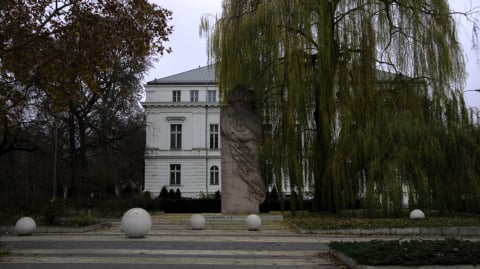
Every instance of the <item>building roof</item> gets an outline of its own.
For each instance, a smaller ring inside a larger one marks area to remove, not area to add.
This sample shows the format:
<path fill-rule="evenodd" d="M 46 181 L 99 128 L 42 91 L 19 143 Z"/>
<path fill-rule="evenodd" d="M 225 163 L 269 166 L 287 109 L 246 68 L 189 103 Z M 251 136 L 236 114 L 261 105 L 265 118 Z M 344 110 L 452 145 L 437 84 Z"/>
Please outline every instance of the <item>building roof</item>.
<path fill-rule="evenodd" d="M 147 85 L 187 85 L 210 84 L 217 84 L 215 77 L 215 64 L 205 66 L 201 67 L 173 75 L 153 80 L 147 83 Z M 380 81 L 390 81 L 395 79 L 399 75 L 394 73 L 377 69 L 377 79 Z"/>
<path fill-rule="evenodd" d="M 215 73 L 215 68 L 213 64 L 186 71 L 178 74 L 177 74 L 158 79 L 153 80 L 147 83 L 147 85 L 160 85 L 169 84 L 167 85 L 176 84 L 183 84 L 181 85 L 190 84 L 216 84 Z"/>

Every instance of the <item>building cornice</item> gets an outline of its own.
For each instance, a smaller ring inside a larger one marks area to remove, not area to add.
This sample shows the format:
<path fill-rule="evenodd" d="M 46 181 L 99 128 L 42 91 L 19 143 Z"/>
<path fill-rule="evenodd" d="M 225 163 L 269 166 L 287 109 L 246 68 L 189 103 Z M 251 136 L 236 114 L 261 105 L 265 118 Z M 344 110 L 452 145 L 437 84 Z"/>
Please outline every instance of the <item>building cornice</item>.
<path fill-rule="evenodd" d="M 181 122 L 185 121 L 186 117 L 182 116 L 167 116 L 166 119 L 168 122 L 177 121 L 183 121 Z"/>
<path fill-rule="evenodd" d="M 218 86 L 218 83 L 214 82 L 200 83 L 202 82 L 193 82 L 189 83 L 181 82 L 175 83 L 177 82 L 169 82 L 161 83 L 151 82 L 146 83 L 148 84 L 144 84 L 145 87 L 166 86 L 166 87 L 171 86 L 195 86 L 199 87 L 206 86 Z"/>
<path fill-rule="evenodd" d="M 171 160 L 182 159 L 203 159 L 207 158 L 205 156 L 191 155 L 148 155 L 144 155 L 145 159 L 167 159 Z M 210 155 L 209 154 L 208 159 L 221 159 L 221 156 L 219 155 Z"/>
<path fill-rule="evenodd" d="M 221 107 L 221 105 L 217 102 L 143 102 L 141 103 L 143 107 L 207 107 L 205 106 L 212 107 Z"/>

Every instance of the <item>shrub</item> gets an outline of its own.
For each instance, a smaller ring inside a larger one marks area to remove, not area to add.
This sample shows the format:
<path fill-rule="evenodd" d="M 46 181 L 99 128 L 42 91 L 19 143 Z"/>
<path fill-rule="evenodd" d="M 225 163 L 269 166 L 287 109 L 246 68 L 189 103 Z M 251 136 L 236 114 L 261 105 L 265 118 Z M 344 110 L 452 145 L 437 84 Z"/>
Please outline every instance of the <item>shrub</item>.
<path fill-rule="evenodd" d="M 170 189 L 168 193 L 168 198 L 173 200 L 174 198 L 175 200 L 176 194 L 175 196 L 175 191 L 172 189 Z"/>
<path fill-rule="evenodd" d="M 99 223 L 98 219 L 96 217 L 89 213 L 85 213 L 87 214 L 80 214 L 72 218 L 68 223 L 69 225 L 78 227 L 87 226 L 93 225 Z"/>
<path fill-rule="evenodd" d="M 298 201 L 292 202 L 288 197 L 288 199 L 282 200 L 276 200 L 268 199 L 263 202 L 260 206 L 260 212 L 265 213 L 272 211 L 293 211 L 291 208 L 292 203 L 294 203 L 295 206 L 299 205 L 299 207 L 306 211 L 311 211 L 313 207 L 313 202 L 312 200 L 308 200 Z"/>
<path fill-rule="evenodd" d="M 51 201 L 45 203 L 40 212 L 40 219 L 45 223 L 49 225 L 51 225 L 58 224 L 59 220 L 59 218 L 63 216 L 64 214 L 65 206 L 63 200 L 59 199 Z"/>
<path fill-rule="evenodd" d="M 376 240 L 368 242 L 331 242 L 330 247 L 335 250 L 343 253 L 356 261 L 360 264 L 369 265 L 399 265 L 410 266 L 433 265 L 480 264 L 480 242 L 476 242 L 453 239 L 448 239 L 444 240 L 418 240 L 402 241 L 398 240 L 388 241 L 384 241 Z"/>
<path fill-rule="evenodd" d="M 219 213 L 221 210 L 221 201 L 217 199 L 181 199 L 177 200 L 170 200 L 169 203 L 162 203 L 162 209 L 167 213 Z"/>
<path fill-rule="evenodd" d="M 149 199 L 153 198 L 152 197 L 151 193 L 148 191 L 147 191 L 143 192 L 143 194 L 144 198 Z"/>
<path fill-rule="evenodd" d="M 160 192 L 159 196 L 162 200 L 162 198 L 167 198 L 169 193 L 168 192 L 167 188 L 165 187 L 167 186 L 163 186 Z"/>
<path fill-rule="evenodd" d="M 181 199 L 181 192 L 179 188 L 177 188 L 175 194 L 175 199 Z"/>
<path fill-rule="evenodd" d="M 269 195 L 268 196 L 269 200 L 278 200 L 279 198 L 277 190 L 275 186 L 273 186 L 271 191 Z"/>

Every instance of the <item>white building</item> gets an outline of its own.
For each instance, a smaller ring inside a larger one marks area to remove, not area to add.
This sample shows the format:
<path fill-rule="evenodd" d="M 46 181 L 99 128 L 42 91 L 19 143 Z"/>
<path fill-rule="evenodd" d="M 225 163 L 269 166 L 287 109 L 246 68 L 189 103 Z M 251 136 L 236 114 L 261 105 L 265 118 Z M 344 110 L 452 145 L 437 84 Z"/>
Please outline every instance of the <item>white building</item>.
<path fill-rule="evenodd" d="M 145 86 L 146 94 L 146 99 L 143 105 L 146 111 L 146 123 L 145 183 L 144 190 L 150 192 L 153 197 L 158 196 L 163 186 L 174 191 L 179 189 L 183 197 L 192 197 L 196 198 L 208 195 L 211 196 L 221 189 L 220 124 L 220 114 L 219 91 L 215 79 L 215 71 L 213 65 L 198 68 L 178 74 L 148 82 Z"/>
<path fill-rule="evenodd" d="M 144 190 L 150 192 L 153 197 L 157 197 L 164 186 L 175 191 L 179 189 L 183 197 L 189 197 L 196 198 L 214 195 L 216 191 L 221 191 L 220 114 L 219 89 L 215 77 L 215 66 L 210 65 L 148 82 L 145 86 L 146 94 L 146 99 L 143 105 L 146 111 L 146 134 L 145 175 Z M 381 81 L 389 81 L 395 79 L 393 74 L 379 71 L 378 75 Z M 290 193 L 289 180 L 284 179 L 282 188 L 285 193 Z M 305 182 L 304 195 L 309 196 L 309 190 L 313 190 L 309 183 Z M 408 205 L 408 190 L 404 190 L 404 203 Z"/>

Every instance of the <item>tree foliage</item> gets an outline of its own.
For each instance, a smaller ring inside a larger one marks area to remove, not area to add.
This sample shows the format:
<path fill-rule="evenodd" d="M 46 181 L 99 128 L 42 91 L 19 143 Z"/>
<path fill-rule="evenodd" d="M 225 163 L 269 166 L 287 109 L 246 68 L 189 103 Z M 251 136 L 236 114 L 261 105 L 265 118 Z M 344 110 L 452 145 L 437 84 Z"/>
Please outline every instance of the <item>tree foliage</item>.
<path fill-rule="evenodd" d="M 466 107 L 462 95 L 465 72 L 462 52 L 456 36 L 456 28 L 447 1 L 386 0 L 378 1 L 359 0 L 303 1 L 266 1 L 262 0 L 236 1 L 223 1 L 223 13 L 212 28 L 207 18 L 202 19 L 201 30 L 209 36 L 210 54 L 217 67 L 217 76 L 224 99 L 237 84 L 246 85 L 256 93 L 258 102 L 264 112 L 265 121 L 273 126 L 272 131 L 267 133 L 261 150 L 266 163 L 270 164 L 278 186 L 283 186 L 281 181 L 285 178 L 301 200 L 304 195 L 302 191 L 311 187 L 318 210 L 337 211 L 348 208 L 363 208 L 372 215 L 380 208 L 387 214 L 401 214 L 403 196 L 408 194 L 410 207 L 419 206 L 426 209 L 450 210 L 455 209 L 479 210 L 480 181 L 478 121 Z"/>
<path fill-rule="evenodd" d="M 5 0 L 0 7 L 0 155 L 15 150 L 38 150 L 52 154 L 51 148 L 45 148 L 38 139 L 30 135 L 34 129 L 46 137 L 58 136 L 59 163 L 70 167 L 63 171 L 61 181 L 66 188 L 83 188 L 83 192 L 92 192 L 90 181 L 98 176 L 90 169 L 101 166 L 118 171 L 103 178 L 114 178 L 117 185 L 133 173 L 125 173 L 119 166 L 129 162 L 122 159 L 123 154 L 137 152 L 126 148 L 124 143 L 143 130 L 143 112 L 139 104 L 142 94 L 140 81 L 156 56 L 171 51 L 164 46 L 173 29 L 167 24 L 171 18 L 171 12 L 145 0 L 103 0 L 99 1 L 69 0 L 28 1 Z M 138 163 L 130 166 L 138 170 Z M 46 142 L 52 146 L 51 140 Z"/>
<path fill-rule="evenodd" d="M 7 0 L 2 3 L 2 25 L 0 29 L 2 36 L 2 47 L 0 52 L 2 76 L 6 83 L 17 81 L 28 87 L 33 86 L 43 91 L 48 97 L 54 111 L 65 111 L 70 104 L 83 96 L 82 91 L 86 88 L 93 93 L 97 92 L 99 74 L 110 71 L 125 59 L 135 57 L 142 60 L 128 66 L 134 72 L 143 72 L 150 56 L 156 53 L 162 54 L 165 50 L 163 43 L 167 40 L 172 28 L 167 26 L 170 12 L 146 1 L 89 1 L 75 0 L 25 1 Z"/>

